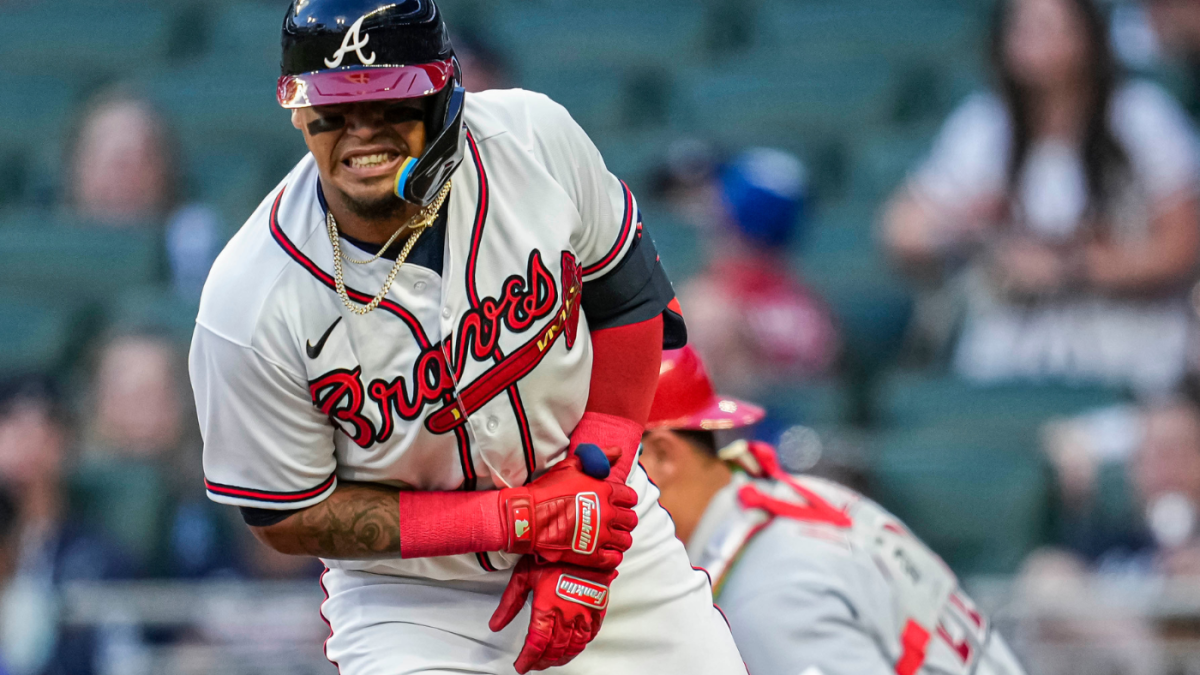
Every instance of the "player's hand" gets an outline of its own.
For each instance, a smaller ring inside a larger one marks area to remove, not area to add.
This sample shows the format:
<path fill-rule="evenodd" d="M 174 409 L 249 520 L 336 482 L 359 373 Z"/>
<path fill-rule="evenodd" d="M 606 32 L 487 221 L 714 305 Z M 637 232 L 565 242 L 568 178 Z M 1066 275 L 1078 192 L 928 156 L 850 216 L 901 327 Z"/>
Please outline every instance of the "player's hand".
<path fill-rule="evenodd" d="M 561 562 L 601 570 L 615 569 L 632 543 L 632 532 L 638 521 L 633 508 L 637 502 L 637 492 L 622 483 L 595 477 L 597 448 L 591 446 L 570 455 L 527 486 L 502 490 L 500 495 L 501 515 L 507 536 L 505 551 L 520 554 L 535 554 L 540 562 Z M 601 453 L 599 463 L 605 462 Z"/>
<path fill-rule="evenodd" d="M 523 608 L 529 594 L 533 595 L 530 622 L 525 643 L 514 664 L 518 673 L 564 665 L 580 654 L 599 632 L 607 607 L 611 582 L 617 577 L 617 571 L 603 572 L 571 565 L 536 563 L 531 556 L 526 556 L 518 563 L 488 626 L 496 633 L 507 626 Z"/>

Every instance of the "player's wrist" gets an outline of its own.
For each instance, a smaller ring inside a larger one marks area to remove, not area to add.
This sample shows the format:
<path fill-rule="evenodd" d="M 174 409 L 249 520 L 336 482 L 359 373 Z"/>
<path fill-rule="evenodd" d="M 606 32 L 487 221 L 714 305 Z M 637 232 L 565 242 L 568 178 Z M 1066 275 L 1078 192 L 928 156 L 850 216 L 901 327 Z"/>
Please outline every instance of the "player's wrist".
<path fill-rule="evenodd" d="M 505 533 L 505 552 L 517 554 L 525 554 L 532 553 L 534 549 L 534 504 L 532 496 L 527 490 L 519 489 L 500 490 L 499 503 L 499 512 L 502 519 Z"/>
<path fill-rule="evenodd" d="M 615 448 L 620 450 L 622 456 L 613 468 L 613 477 L 621 482 L 625 481 L 632 469 L 644 430 L 644 425 L 625 417 L 592 411 L 585 411 L 576 427 L 570 434 L 570 453 L 574 454 L 579 445 L 587 443 L 594 444 L 607 451 Z"/>
<path fill-rule="evenodd" d="M 401 558 L 420 558 L 501 551 L 506 546 L 506 531 L 499 496 L 503 491 L 437 492 L 402 491 L 399 496 L 400 544 Z"/>

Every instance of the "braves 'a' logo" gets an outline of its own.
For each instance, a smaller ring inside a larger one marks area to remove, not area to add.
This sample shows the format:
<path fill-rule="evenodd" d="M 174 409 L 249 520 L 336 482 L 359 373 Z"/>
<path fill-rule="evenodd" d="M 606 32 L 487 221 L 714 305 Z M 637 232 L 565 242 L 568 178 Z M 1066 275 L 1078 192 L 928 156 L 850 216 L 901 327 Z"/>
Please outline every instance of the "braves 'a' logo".
<path fill-rule="evenodd" d="M 361 25 L 366 17 L 365 15 L 356 20 L 344 37 L 343 41 L 339 49 L 334 53 L 332 58 L 324 61 L 327 67 L 332 68 L 338 67 L 342 62 L 346 54 L 352 51 L 356 53 L 361 64 L 365 66 L 370 66 L 376 61 L 376 52 L 371 52 L 370 56 L 364 56 L 362 49 L 369 43 L 370 35 L 360 35 Z"/>
<path fill-rule="evenodd" d="M 582 278 L 580 266 L 572 253 L 562 253 L 561 288 L 556 288 L 553 277 L 536 250 L 531 253 L 525 276 L 513 275 L 504 282 L 499 298 L 487 298 L 464 316 L 455 341 L 428 345 L 416 360 L 411 375 L 390 380 L 376 379 L 364 386 L 360 368 L 333 370 L 308 383 L 314 406 L 337 423 L 358 446 L 366 448 L 389 439 L 395 428 L 395 419 L 415 420 L 428 404 L 442 404 L 425 422 L 433 433 L 447 433 L 464 423 L 470 414 L 533 370 L 562 336 L 568 349 L 573 348 L 578 326 Z M 502 327 L 516 334 L 530 330 L 537 321 L 550 315 L 554 317 L 524 344 L 502 358 L 455 397 L 454 382 L 462 377 L 466 359 L 484 360 L 494 355 Z M 584 548 L 591 544 L 596 504 L 581 505 L 581 517 L 589 526 L 577 533 L 577 544 Z M 369 401 L 375 403 L 381 421 L 378 426 L 363 412 Z"/>

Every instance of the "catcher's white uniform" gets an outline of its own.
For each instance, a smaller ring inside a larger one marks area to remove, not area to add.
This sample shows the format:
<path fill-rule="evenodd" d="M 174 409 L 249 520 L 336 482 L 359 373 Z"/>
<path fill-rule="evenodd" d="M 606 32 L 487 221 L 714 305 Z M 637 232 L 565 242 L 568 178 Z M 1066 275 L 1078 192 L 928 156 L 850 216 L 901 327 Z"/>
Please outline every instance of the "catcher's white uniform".
<path fill-rule="evenodd" d="M 808 501 L 784 481 L 750 478 L 738 472 L 732 484 L 716 494 L 688 545 L 689 558 L 712 575 L 718 603 L 728 618 L 737 643 L 752 675 L 795 675 L 808 672 L 829 675 L 1023 675 L 1023 670 L 998 634 L 959 587 L 953 572 L 896 518 L 866 498 L 838 484 L 811 477 L 794 477 L 795 483 L 849 518 L 847 522 L 829 522 L 804 514 Z M 771 516 L 771 508 L 748 507 L 740 495 L 748 486 L 784 506 L 801 507 L 790 514 Z"/>
<path fill-rule="evenodd" d="M 221 254 L 205 288 L 191 352 L 191 374 L 203 437 L 206 482 L 211 499 L 245 508 L 291 510 L 315 505 L 332 493 L 339 478 L 424 490 L 484 489 L 520 485 L 562 457 L 587 401 L 592 359 L 589 333 L 615 312 L 642 321 L 664 312 L 672 295 L 648 237 L 643 237 L 633 194 L 606 169 L 598 151 L 562 107 L 540 95 L 518 90 L 472 94 L 466 98 L 467 157 L 455 172 L 442 223 L 444 238 L 433 267 L 406 262 L 377 311 L 360 317 L 346 310 L 333 287 L 332 251 L 315 161 L 307 155 L 263 203 Z M 517 556 L 484 554 L 424 559 L 371 561 L 327 560 L 325 616 L 333 628 L 327 654 L 348 674 L 435 672 L 510 673 L 528 621 L 520 618 L 499 635 L 486 628 Z M 639 523 L 614 585 L 604 628 L 586 652 L 561 673 L 737 673 L 745 671 L 703 574 L 693 570 L 642 470 L 636 468 L 628 482 L 640 493 Z M 386 279 L 393 261 L 382 259 L 368 265 L 347 265 L 343 274 L 352 297 L 363 303 Z"/>

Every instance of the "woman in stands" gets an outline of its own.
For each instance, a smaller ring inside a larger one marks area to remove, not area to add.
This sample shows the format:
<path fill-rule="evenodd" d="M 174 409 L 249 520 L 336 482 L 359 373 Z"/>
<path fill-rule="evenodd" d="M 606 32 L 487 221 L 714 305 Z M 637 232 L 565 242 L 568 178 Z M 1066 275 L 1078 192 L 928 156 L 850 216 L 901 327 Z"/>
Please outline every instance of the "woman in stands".
<path fill-rule="evenodd" d="M 971 96 L 948 118 L 929 156 L 888 205 L 882 226 L 889 251 L 915 275 L 965 262 L 966 316 L 955 352 L 955 366 L 962 375 L 983 382 L 1019 379 L 1101 383 L 1150 392 L 1177 386 L 1187 369 L 1193 314 L 1187 302 L 1200 248 L 1200 214 L 1197 209 L 1198 162 L 1192 132 L 1179 105 L 1152 83 L 1120 80 L 1102 16 L 1091 0 L 1003 0 L 998 7 L 990 52 L 997 80 L 993 91 Z"/>

